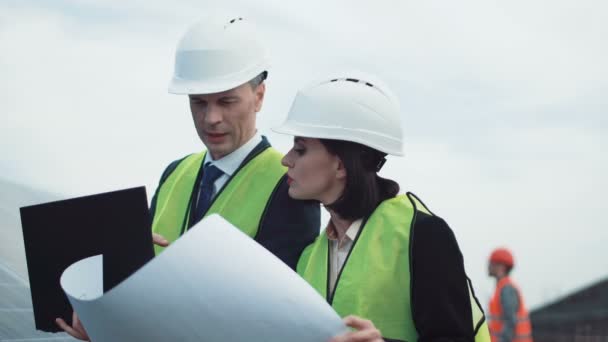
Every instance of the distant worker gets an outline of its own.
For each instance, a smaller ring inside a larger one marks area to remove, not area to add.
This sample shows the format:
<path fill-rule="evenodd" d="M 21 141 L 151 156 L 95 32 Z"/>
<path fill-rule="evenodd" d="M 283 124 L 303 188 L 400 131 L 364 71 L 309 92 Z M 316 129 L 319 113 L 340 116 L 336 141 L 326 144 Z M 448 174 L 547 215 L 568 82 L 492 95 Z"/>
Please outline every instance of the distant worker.
<path fill-rule="evenodd" d="M 522 294 L 520 290 L 509 277 L 510 273 L 514 266 L 514 259 L 512 253 L 508 250 L 504 248 L 499 248 L 494 250 L 490 256 L 489 261 L 488 270 L 489 276 L 496 278 L 497 283 L 495 292 L 490 301 L 488 317 L 489 328 L 492 342 L 532 342 L 532 332 L 530 320 L 524 303 Z"/>

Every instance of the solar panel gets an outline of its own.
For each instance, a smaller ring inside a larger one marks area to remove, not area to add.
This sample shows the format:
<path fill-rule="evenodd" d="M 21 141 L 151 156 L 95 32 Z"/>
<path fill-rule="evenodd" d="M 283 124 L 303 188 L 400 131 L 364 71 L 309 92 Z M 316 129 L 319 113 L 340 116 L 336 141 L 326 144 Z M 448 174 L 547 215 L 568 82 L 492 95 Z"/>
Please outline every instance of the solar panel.
<path fill-rule="evenodd" d="M 24 249 L 19 218 L 19 207 L 25 205 L 51 200 L 53 196 L 46 194 L 0 179 L 0 239 L 4 242 L 0 252 L 0 342 L 22 342 L 33 341 L 68 342 L 79 341 L 64 333 L 48 333 L 36 331 L 29 287 L 27 280 L 27 274 Z"/>
<path fill-rule="evenodd" d="M 46 333 L 35 330 L 34 320 L 30 292 L 25 282 L 9 269 L 2 264 L 0 259 L 0 342 L 35 341 L 77 341 L 64 333 Z"/>

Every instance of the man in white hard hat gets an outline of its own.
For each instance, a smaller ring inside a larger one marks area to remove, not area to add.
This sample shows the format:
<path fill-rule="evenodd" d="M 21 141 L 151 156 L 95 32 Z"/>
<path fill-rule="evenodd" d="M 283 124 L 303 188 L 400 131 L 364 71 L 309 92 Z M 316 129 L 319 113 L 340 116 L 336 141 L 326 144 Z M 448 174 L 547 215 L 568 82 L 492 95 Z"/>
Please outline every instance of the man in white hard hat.
<path fill-rule="evenodd" d="M 286 170 L 281 164 L 282 154 L 271 147 L 268 140 L 256 130 L 256 115 L 262 107 L 266 88 L 264 81 L 268 74 L 268 61 L 265 49 L 257 39 L 254 28 L 241 17 L 224 19 L 210 18 L 191 27 L 179 42 L 176 53 L 174 75 L 169 87 L 169 92 L 188 96 L 195 128 L 201 140 L 206 147 L 206 151 L 189 155 L 173 162 L 164 171 L 151 205 L 155 248 L 157 254 L 208 214 L 217 213 L 247 234 L 294 269 L 304 247 L 311 243 L 319 233 L 320 221 L 319 202 L 294 200 L 289 197 Z M 71 335 L 84 341 L 89 338 L 75 315 L 71 327 L 59 318 L 57 324 Z"/>
<path fill-rule="evenodd" d="M 161 252 L 164 246 L 175 240 L 206 215 L 218 213 L 294 268 L 302 249 L 317 236 L 320 223 L 319 203 L 291 200 L 287 193 L 286 169 L 279 163 L 283 155 L 272 148 L 266 138 L 260 135 L 256 128 L 256 114 L 262 107 L 266 88 L 264 81 L 268 74 L 268 60 L 265 48 L 258 40 L 253 26 L 241 17 L 224 19 L 210 18 L 195 25 L 182 37 L 177 47 L 174 75 L 169 86 L 169 93 L 188 95 L 193 120 L 199 137 L 207 148 L 206 152 L 192 154 L 170 164 L 163 174 L 151 206 L 157 253 Z"/>

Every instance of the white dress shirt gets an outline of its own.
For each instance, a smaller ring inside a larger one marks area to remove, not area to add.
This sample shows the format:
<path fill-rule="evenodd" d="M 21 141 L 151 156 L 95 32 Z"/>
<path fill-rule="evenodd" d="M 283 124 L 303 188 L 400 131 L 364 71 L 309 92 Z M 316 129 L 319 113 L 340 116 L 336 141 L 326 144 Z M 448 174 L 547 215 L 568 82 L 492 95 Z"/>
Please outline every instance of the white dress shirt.
<path fill-rule="evenodd" d="M 330 260 L 330 291 L 333 292 L 335 287 L 338 275 L 343 267 L 346 259 L 353 245 L 353 243 L 362 225 L 362 219 L 353 221 L 347 230 L 342 240 L 338 240 L 338 235 L 334 226 L 330 221 L 326 229 L 326 233 L 329 240 L 330 256 L 329 254 Z"/>

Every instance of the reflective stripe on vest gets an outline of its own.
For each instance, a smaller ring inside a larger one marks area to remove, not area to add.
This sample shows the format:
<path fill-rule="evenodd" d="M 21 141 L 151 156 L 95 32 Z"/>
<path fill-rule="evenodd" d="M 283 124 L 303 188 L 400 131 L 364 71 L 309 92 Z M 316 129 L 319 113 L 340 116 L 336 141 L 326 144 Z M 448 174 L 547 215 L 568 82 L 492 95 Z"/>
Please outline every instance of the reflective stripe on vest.
<path fill-rule="evenodd" d="M 511 280 L 509 277 L 505 277 L 498 282 L 495 292 L 490 301 L 488 320 L 492 341 L 498 341 L 503 329 L 503 312 L 502 305 L 500 301 L 500 295 L 503 288 L 507 285 L 513 286 L 516 290 L 518 296 L 519 306 L 516 316 L 515 332 L 512 341 L 523 342 L 533 342 L 531 325 L 528 314 L 519 289 Z"/>
<path fill-rule="evenodd" d="M 412 316 L 410 292 L 410 232 L 418 211 L 433 215 L 413 194 L 409 193 L 382 202 L 365 223 L 354 242 L 352 249 L 338 277 L 333 294 L 329 293 L 328 271 L 329 251 L 329 242 L 326 234 L 322 233 L 313 244 L 306 248 L 299 261 L 297 271 L 305 279 L 329 302 L 341 317 L 352 314 L 371 320 L 380 331 L 384 338 L 405 341 L 416 341 L 418 336 Z M 473 316 L 472 325 L 476 329 L 476 342 L 489 342 L 490 338 L 482 309 L 475 297 L 469 283 Z M 398 273 L 394 270 L 405 270 Z"/>
<path fill-rule="evenodd" d="M 216 196 L 205 216 L 217 213 L 251 237 L 255 237 L 267 205 L 279 182 L 286 172 L 286 168 L 281 165 L 281 153 L 269 147 L 250 160 L 237 171 Z M 185 157 L 163 183 L 158 191 L 156 209 L 152 227 L 153 232 L 161 234 L 170 242 L 174 241 L 188 229 L 192 197 L 198 192 L 198 174 L 205 156 L 205 151 Z M 155 245 L 156 254 L 160 253 L 164 248 Z"/>

